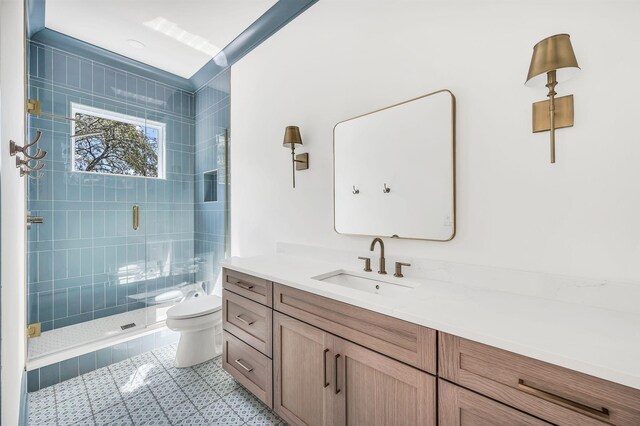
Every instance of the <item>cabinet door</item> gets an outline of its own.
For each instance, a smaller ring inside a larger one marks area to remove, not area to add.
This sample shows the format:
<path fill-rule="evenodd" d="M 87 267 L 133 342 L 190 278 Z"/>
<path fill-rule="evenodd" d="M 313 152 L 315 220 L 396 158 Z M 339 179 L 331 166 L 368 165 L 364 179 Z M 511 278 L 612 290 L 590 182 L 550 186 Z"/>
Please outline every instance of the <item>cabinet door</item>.
<path fill-rule="evenodd" d="M 273 350 L 274 376 L 274 411 L 291 425 L 303 425 L 314 426 L 333 425 L 331 405 L 332 375 L 332 339 L 330 335 L 314 327 L 274 311 L 274 346 Z"/>
<path fill-rule="evenodd" d="M 546 426 L 551 424 L 530 416 L 500 403 L 440 379 L 438 383 L 438 392 L 439 422 L 440 426 Z"/>
<path fill-rule="evenodd" d="M 334 350 L 338 358 L 334 365 L 337 370 L 337 381 L 334 396 L 334 413 L 337 425 L 388 426 L 404 425 L 417 426 L 436 426 L 436 381 L 435 377 L 400 362 L 348 341 L 335 337 Z"/>

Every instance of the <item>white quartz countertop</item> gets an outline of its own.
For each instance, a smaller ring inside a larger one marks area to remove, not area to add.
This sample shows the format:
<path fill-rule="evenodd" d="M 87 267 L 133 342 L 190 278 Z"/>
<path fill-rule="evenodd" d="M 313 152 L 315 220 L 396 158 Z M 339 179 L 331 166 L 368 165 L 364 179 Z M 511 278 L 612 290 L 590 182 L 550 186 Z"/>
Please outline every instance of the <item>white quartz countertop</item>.
<path fill-rule="evenodd" d="M 243 258 L 233 257 L 222 262 L 224 267 L 313 293 L 485 344 L 577 371 L 634 388 L 640 389 L 640 314 L 595 307 L 470 285 L 412 277 L 399 279 L 388 274 L 385 280 L 415 284 L 418 286 L 397 296 L 382 296 L 312 279 L 316 276 L 344 268 L 340 265 L 281 254 Z M 377 273 L 371 272 L 371 278 L 377 278 Z M 372 259 L 373 266 L 377 265 L 376 259 Z"/>

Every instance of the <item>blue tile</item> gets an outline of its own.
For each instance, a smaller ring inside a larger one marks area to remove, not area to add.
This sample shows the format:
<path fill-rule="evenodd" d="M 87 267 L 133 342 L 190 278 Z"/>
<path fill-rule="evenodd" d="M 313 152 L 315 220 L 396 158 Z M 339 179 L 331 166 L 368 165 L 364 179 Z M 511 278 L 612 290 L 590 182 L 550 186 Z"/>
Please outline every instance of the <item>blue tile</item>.
<path fill-rule="evenodd" d="M 72 249 L 67 251 L 67 274 L 69 278 L 75 277 L 79 277 L 81 274 L 81 249 Z"/>
<path fill-rule="evenodd" d="M 92 64 L 89 62 L 84 60 L 80 62 L 80 88 L 88 91 L 92 91 Z"/>
<path fill-rule="evenodd" d="M 93 64 L 93 90 L 95 94 L 101 95 L 105 95 L 105 69 L 102 65 Z"/>
<path fill-rule="evenodd" d="M 39 322 L 44 322 L 49 321 L 53 319 L 53 292 L 44 292 L 38 294 L 39 318 Z"/>
<path fill-rule="evenodd" d="M 113 285 L 107 285 L 105 289 L 105 306 L 108 308 L 113 307 L 117 305 L 117 286 L 112 284 Z"/>
<path fill-rule="evenodd" d="M 100 284 L 95 284 L 93 287 L 93 302 L 94 310 L 100 310 L 105 308 L 105 287 L 104 282 Z"/>
<path fill-rule="evenodd" d="M 42 251 L 37 254 L 38 277 L 38 281 L 50 281 L 53 277 L 53 252 L 49 251 Z"/>
<path fill-rule="evenodd" d="M 66 317 L 68 312 L 67 305 L 67 290 L 66 289 L 62 290 L 58 290 L 54 291 L 53 297 L 54 309 L 54 320 Z"/>
<path fill-rule="evenodd" d="M 27 388 L 28 392 L 34 392 L 39 390 L 40 388 L 39 377 L 39 369 L 35 369 L 27 372 Z"/>
<path fill-rule="evenodd" d="M 67 84 L 71 86 L 76 88 L 80 86 L 80 64 L 79 59 L 69 56 L 67 58 Z"/>
<path fill-rule="evenodd" d="M 57 250 L 53 253 L 54 271 L 54 278 L 56 279 L 67 278 L 67 250 Z"/>
<path fill-rule="evenodd" d="M 75 358 L 68 359 L 60 362 L 59 368 L 60 370 L 60 380 L 63 381 L 79 376 L 79 357 L 73 357 Z"/>
<path fill-rule="evenodd" d="M 92 352 L 87 354 L 81 355 L 79 358 L 79 374 L 85 374 L 96 369 L 96 352 Z"/>
<path fill-rule="evenodd" d="M 81 286 L 81 313 L 93 312 L 94 308 L 93 297 L 93 285 Z"/>
<path fill-rule="evenodd" d="M 112 346 L 112 362 L 115 363 L 128 359 L 129 355 L 128 354 L 128 347 L 127 342 L 123 343 Z"/>
<path fill-rule="evenodd" d="M 107 348 L 106 348 L 96 351 L 96 366 L 97 368 L 101 368 L 109 365 L 113 363 L 112 358 L 112 351 L 111 347 Z"/>
<path fill-rule="evenodd" d="M 68 315 L 71 316 L 77 315 L 81 313 L 81 292 L 80 287 L 75 287 L 67 289 Z"/>
<path fill-rule="evenodd" d="M 60 382 L 60 376 L 59 365 L 60 364 L 56 363 L 51 365 L 40 368 L 40 389 L 56 384 Z"/>

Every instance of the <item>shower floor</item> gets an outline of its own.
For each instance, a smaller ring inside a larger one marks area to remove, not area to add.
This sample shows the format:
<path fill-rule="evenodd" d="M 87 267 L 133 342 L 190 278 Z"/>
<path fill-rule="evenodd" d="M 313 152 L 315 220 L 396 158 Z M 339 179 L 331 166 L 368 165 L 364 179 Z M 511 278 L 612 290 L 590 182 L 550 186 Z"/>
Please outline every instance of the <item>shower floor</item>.
<path fill-rule="evenodd" d="M 146 334 L 152 333 L 165 326 L 166 312 L 174 303 L 169 303 L 131 311 L 73 325 L 44 332 L 39 337 L 30 339 L 28 343 L 28 356 L 27 369 L 31 370 L 120 343 Z M 136 324 L 123 330 L 122 325 Z"/>

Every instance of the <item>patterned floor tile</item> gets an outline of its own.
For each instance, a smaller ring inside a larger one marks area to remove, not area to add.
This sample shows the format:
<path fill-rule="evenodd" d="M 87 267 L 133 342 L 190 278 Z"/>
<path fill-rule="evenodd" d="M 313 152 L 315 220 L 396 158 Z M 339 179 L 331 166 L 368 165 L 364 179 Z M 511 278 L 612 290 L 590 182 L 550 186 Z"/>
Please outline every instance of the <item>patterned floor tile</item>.
<path fill-rule="evenodd" d="M 157 403 L 156 399 L 150 391 L 146 391 L 134 398 L 126 399 L 125 404 L 129 410 L 131 412 L 135 411 L 143 407 L 148 405 Z"/>
<path fill-rule="evenodd" d="M 116 390 L 115 392 L 94 397 L 90 397 L 90 402 L 93 412 L 97 413 L 119 404 L 125 404 L 120 394 Z"/>
<path fill-rule="evenodd" d="M 87 394 L 91 400 L 99 399 L 106 395 L 114 394 L 118 394 L 118 388 L 115 383 L 111 382 L 95 383 L 97 382 L 91 382 L 86 386 Z"/>
<path fill-rule="evenodd" d="M 58 424 L 72 424 L 93 415 L 92 412 L 88 396 L 81 394 L 71 399 L 58 403 L 56 407 Z"/>
<path fill-rule="evenodd" d="M 174 377 L 175 382 L 181 387 L 184 387 L 198 380 L 201 380 L 201 376 L 189 367 L 185 373 Z"/>
<path fill-rule="evenodd" d="M 241 386 L 234 379 L 230 377 L 222 381 L 214 384 L 207 382 L 217 394 L 221 396 L 225 396 L 228 394 L 241 388 Z"/>
<path fill-rule="evenodd" d="M 29 402 L 29 409 L 35 412 L 41 411 L 47 408 L 51 408 L 55 409 L 56 402 L 54 393 L 52 392 L 45 397 L 38 395 L 41 391 L 28 394 Z"/>
<path fill-rule="evenodd" d="M 161 416 L 164 417 L 164 413 L 161 408 L 157 401 L 130 412 L 131 418 L 135 425 L 140 425 L 145 423 L 151 419 Z"/>
<path fill-rule="evenodd" d="M 158 415 L 143 423 L 143 425 L 148 426 L 171 426 L 172 424 L 168 418 L 167 418 L 163 415 Z"/>
<path fill-rule="evenodd" d="M 278 426 L 286 424 L 250 394 L 222 369 L 220 357 L 194 367 L 177 369 L 174 365 L 176 344 L 141 354 L 128 360 L 99 369 L 51 387 L 29 394 L 29 425 L 38 426 L 90 426 L 97 425 L 126 426 L 147 424 L 151 426 L 176 425 L 225 425 Z"/>
<path fill-rule="evenodd" d="M 86 390 L 83 379 L 82 377 L 78 377 L 62 382 L 52 387 L 54 391 L 57 402 L 61 402 L 66 400 L 77 395 L 86 393 Z"/>
<path fill-rule="evenodd" d="M 246 421 L 254 417 L 266 409 L 266 407 L 248 392 L 243 388 L 232 392 L 222 398 L 224 402 L 228 404 L 244 421 Z"/>
<path fill-rule="evenodd" d="M 285 426 L 286 424 L 282 419 L 273 413 L 269 410 L 264 410 L 256 416 L 249 420 L 245 425 L 252 426 Z"/>
<path fill-rule="evenodd" d="M 228 426 L 240 426 L 245 424 L 245 421 L 234 412 L 232 411 L 227 413 L 223 416 L 218 419 L 216 424 Z"/>
<path fill-rule="evenodd" d="M 104 410 L 96 413 L 94 417 L 96 425 L 100 426 L 109 424 L 113 422 L 118 419 L 126 416 L 129 420 L 129 414 L 127 408 L 124 403 L 120 403 Z"/>
<path fill-rule="evenodd" d="M 150 377 L 145 377 L 145 383 L 148 387 L 152 388 L 172 380 L 172 377 L 166 372 L 161 372 L 161 373 L 154 375 Z"/>
<path fill-rule="evenodd" d="M 233 411 L 230 406 L 225 403 L 221 398 L 212 404 L 201 409 L 200 408 L 200 412 L 204 418 L 212 424 L 222 424 L 217 421 L 225 416 L 230 412 L 234 412 Z"/>
<path fill-rule="evenodd" d="M 184 401 L 170 409 L 166 410 L 165 413 L 167 417 L 172 423 L 176 423 L 188 417 L 193 413 L 197 412 L 196 407 L 192 403 L 188 401 Z"/>
<path fill-rule="evenodd" d="M 40 409 L 34 409 L 30 402 L 29 407 L 30 411 L 28 425 L 56 425 L 56 410 L 55 405 Z"/>
<path fill-rule="evenodd" d="M 202 380 L 199 380 L 183 388 L 183 390 L 187 396 L 188 399 L 198 408 L 202 408 L 211 404 L 217 400 L 221 398 L 217 393 L 213 391 L 211 387 Z"/>
<path fill-rule="evenodd" d="M 113 421 L 114 422 L 109 423 L 108 426 L 133 426 L 134 424 L 132 420 L 131 420 L 129 416 L 125 417 L 122 417 Z"/>
<path fill-rule="evenodd" d="M 73 423 L 73 426 L 97 426 L 93 417 L 88 417 L 86 418 L 79 421 L 80 422 Z"/>
<path fill-rule="evenodd" d="M 212 424 L 203 417 L 203 416 L 198 413 L 196 414 L 191 416 L 184 419 L 177 423 L 178 425 L 185 426 L 201 426 L 208 425 Z"/>

